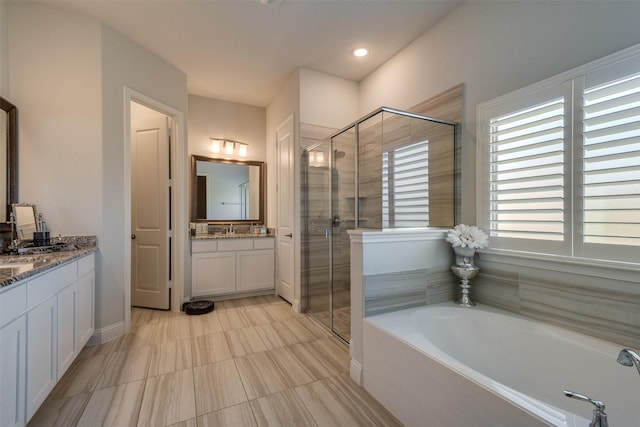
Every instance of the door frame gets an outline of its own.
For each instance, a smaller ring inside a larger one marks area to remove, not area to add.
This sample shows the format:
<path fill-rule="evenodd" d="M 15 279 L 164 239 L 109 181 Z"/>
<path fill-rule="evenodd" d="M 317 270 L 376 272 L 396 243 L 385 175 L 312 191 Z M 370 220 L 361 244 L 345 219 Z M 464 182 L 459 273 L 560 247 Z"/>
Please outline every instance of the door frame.
<path fill-rule="evenodd" d="M 171 311 L 179 311 L 184 299 L 185 269 L 185 257 L 188 222 L 187 159 L 185 114 L 159 101 L 125 86 L 124 91 L 124 194 L 123 206 L 124 224 L 123 247 L 124 265 L 124 319 L 125 333 L 130 332 L 131 324 L 131 171 L 131 101 L 135 102 L 148 107 L 169 117 L 174 121 L 170 135 L 171 141 L 171 201 L 170 206 L 172 238 L 171 251 L 172 289 L 170 299 Z"/>

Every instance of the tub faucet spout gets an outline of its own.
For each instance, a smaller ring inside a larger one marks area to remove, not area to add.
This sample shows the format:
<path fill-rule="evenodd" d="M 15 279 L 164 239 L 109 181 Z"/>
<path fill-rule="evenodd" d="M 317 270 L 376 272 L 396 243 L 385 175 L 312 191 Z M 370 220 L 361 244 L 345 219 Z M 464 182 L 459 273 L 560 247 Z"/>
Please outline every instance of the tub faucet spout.
<path fill-rule="evenodd" d="M 631 349 L 624 349 L 620 351 L 617 360 L 617 362 L 625 366 L 635 366 L 640 375 L 640 355 L 635 351 Z"/>
<path fill-rule="evenodd" d="M 594 405 L 596 407 L 593 411 L 593 417 L 589 427 L 609 427 L 607 418 L 607 414 L 605 412 L 605 403 L 601 401 L 593 399 L 585 395 L 580 394 L 569 390 L 564 390 L 564 393 L 567 397 L 588 402 Z"/>

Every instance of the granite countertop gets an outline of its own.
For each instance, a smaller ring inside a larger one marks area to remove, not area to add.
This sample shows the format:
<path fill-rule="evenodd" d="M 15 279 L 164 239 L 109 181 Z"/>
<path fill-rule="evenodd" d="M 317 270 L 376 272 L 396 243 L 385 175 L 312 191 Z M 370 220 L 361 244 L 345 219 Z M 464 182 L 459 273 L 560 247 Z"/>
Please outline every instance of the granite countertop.
<path fill-rule="evenodd" d="M 275 237 L 275 234 L 268 234 L 246 233 L 224 234 L 196 234 L 195 236 L 191 236 L 191 240 L 199 240 L 222 239 L 229 239 L 252 238 L 270 238 Z"/>
<path fill-rule="evenodd" d="M 66 236 L 58 240 L 67 244 L 61 249 L 53 252 L 21 254 L 0 255 L 0 288 L 6 287 L 17 282 L 67 263 L 83 256 L 96 250 L 96 236 Z"/>

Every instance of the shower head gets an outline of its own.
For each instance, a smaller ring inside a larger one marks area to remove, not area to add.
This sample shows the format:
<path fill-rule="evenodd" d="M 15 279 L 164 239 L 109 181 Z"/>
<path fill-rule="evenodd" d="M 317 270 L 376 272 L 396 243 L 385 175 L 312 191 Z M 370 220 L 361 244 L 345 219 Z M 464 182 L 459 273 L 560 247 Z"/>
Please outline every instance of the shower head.
<path fill-rule="evenodd" d="M 635 366 L 640 375 L 640 355 L 635 351 L 631 349 L 624 349 L 620 351 L 617 360 L 617 362 L 625 366 Z"/>
<path fill-rule="evenodd" d="M 345 153 L 344 151 L 340 151 L 336 149 L 335 151 L 334 149 L 334 159 L 336 160 L 341 159 L 345 157 Z"/>

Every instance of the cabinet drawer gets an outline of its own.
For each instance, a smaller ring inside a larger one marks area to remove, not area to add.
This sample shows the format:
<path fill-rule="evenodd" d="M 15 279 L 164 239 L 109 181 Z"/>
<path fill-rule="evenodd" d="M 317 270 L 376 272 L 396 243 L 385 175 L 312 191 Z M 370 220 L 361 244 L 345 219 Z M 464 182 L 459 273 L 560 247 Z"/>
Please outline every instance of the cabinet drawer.
<path fill-rule="evenodd" d="M 217 244 L 217 240 L 209 239 L 211 240 L 195 240 L 191 242 L 192 253 L 212 252 L 216 252 L 218 249 Z"/>
<path fill-rule="evenodd" d="M 270 249 L 274 248 L 274 243 L 275 239 L 273 238 L 260 238 L 254 240 L 254 249 Z"/>
<path fill-rule="evenodd" d="M 218 251 L 228 251 L 249 250 L 253 250 L 253 239 L 247 239 L 241 238 L 239 239 L 234 239 L 220 240 L 218 243 Z"/>
<path fill-rule="evenodd" d="M 25 312 L 27 307 L 27 288 L 26 283 L 23 283 L 14 287 L 11 289 L 0 294 L 0 328 L 12 320 L 16 318 Z"/>
<path fill-rule="evenodd" d="M 77 261 L 78 265 L 78 277 L 81 277 L 85 275 L 94 270 L 95 261 L 94 260 L 94 256 L 95 255 L 91 254 L 81 258 Z"/>
<path fill-rule="evenodd" d="M 77 262 L 74 261 L 55 270 L 29 281 L 27 292 L 27 304 L 29 308 L 33 307 L 77 280 Z"/>

